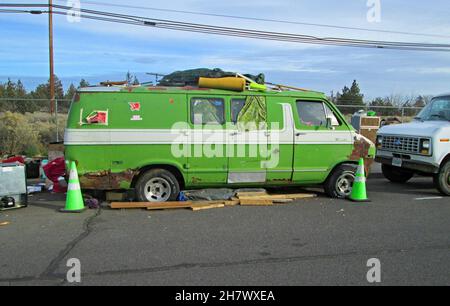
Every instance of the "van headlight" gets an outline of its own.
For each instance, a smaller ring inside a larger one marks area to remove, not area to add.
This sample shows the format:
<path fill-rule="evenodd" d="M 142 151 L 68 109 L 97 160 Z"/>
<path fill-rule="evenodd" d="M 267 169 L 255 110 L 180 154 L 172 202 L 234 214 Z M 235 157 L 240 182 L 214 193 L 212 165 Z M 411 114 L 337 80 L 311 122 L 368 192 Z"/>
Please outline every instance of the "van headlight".
<path fill-rule="evenodd" d="M 428 139 L 421 139 L 420 144 L 420 153 L 424 155 L 429 155 L 431 150 L 431 141 Z"/>

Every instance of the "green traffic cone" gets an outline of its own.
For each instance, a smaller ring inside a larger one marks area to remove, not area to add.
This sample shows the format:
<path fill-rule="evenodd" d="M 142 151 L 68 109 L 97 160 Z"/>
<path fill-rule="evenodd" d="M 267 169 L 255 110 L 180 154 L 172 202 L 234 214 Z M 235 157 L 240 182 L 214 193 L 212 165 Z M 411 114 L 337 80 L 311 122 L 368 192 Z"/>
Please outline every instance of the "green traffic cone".
<path fill-rule="evenodd" d="M 60 210 L 61 212 L 65 212 L 78 213 L 84 211 L 85 209 L 84 203 L 82 195 L 75 162 L 73 160 L 70 164 L 70 173 L 66 200 L 66 204 L 65 208 Z"/>
<path fill-rule="evenodd" d="M 356 202 L 370 202 L 370 201 L 367 196 L 366 189 L 366 181 L 364 164 L 364 160 L 362 157 L 359 161 L 359 163 L 352 189 L 351 195 L 350 196 L 350 200 Z"/>

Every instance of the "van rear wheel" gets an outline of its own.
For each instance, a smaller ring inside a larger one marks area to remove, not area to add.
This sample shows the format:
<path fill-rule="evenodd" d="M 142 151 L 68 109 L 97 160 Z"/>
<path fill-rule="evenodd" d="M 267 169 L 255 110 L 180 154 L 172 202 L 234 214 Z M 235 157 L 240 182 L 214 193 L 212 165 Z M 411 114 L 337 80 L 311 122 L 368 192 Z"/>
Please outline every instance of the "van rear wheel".
<path fill-rule="evenodd" d="M 179 183 L 174 175 L 170 171 L 163 169 L 151 169 L 142 174 L 137 181 L 135 189 L 138 201 L 143 202 L 158 202 L 175 201 L 177 198 L 180 191 Z"/>
<path fill-rule="evenodd" d="M 352 165 L 345 165 L 345 164 L 337 167 L 327 179 L 324 185 L 324 191 L 329 197 L 342 199 L 346 198 L 350 196 L 355 178 L 356 167 Z"/>
<path fill-rule="evenodd" d="M 439 173 L 434 176 L 434 183 L 436 187 L 443 195 L 450 196 L 450 160 L 449 160 L 442 166 L 439 172 Z"/>

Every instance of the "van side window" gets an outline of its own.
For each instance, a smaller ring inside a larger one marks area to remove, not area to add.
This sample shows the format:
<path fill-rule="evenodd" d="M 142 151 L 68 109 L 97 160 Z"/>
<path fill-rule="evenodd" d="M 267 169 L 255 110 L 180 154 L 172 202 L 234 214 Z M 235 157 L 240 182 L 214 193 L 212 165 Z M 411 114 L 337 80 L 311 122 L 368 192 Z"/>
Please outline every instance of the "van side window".
<path fill-rule="evenodd" d="M 191 122 L 196 125 L 213 124 L 219 124 L 221 125 L 225 123 L 224 110 L 224 100 L 220 98 L 191 98 Z"/>
<path fill-rule="evenodd" d="M 231 122 L 236 124 L 237 122 L 238 116 L 243 108 L 246 102 L 246 99 L 244 98 L 235 98 L 231 99 Z"/>
<path fill-rule="evenodd" d="M 302 125 L 311 126 L 326 126 L 326 115 L 324 106 L 322 102 L 304 101 L 297 101 L 297 107 L 298 115 Z"/>

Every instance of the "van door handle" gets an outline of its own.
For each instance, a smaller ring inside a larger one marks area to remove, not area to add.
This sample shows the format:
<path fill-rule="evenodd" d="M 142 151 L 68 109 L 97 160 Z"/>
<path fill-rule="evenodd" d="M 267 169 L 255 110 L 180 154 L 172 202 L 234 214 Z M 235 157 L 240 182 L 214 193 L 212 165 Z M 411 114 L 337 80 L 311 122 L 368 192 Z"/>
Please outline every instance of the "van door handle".
<path fill-rule="evenodd" d="M 270 137 L 271 133 L 269 131 L 265 131 L 267 132 L 264 132 L 264 134 L 266 137 Z"/>
<path fill-rule="evenodd" d="M 230 133 L 230 136 L 237 136 L 238 134 L 238 132 L 234 132 Z"/>
<path fill-rule="evenodd" d="M 297 136 L 297 137 L 306 135 L 306 133 L 303 133 L 299 132 L 294 135 Z"/>

